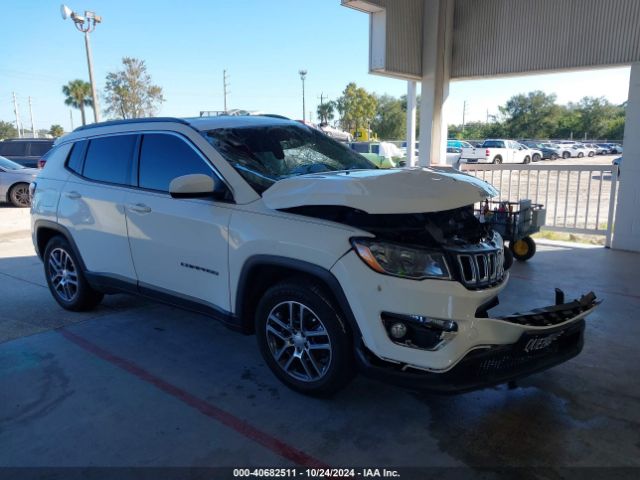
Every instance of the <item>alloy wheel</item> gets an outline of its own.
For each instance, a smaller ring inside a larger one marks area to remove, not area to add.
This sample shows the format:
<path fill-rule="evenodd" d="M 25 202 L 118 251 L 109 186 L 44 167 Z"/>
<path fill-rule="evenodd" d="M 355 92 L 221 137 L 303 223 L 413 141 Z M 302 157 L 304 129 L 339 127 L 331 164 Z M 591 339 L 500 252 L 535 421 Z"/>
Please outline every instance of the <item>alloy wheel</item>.
<path fill-rule="evenodd" d="M 49 277 L 55 293 L 65 302 L 72 302 L 78 294 L 78 273 L 74 262 L 70 255 L 66 251 L 61 248 L 55 248 L 51 253 L 48 260 L 49 272 Z"/>
<path fill-rule="evenodd" d="M 14 187 L 11 191 L 11 199 L 13 204 L 20 207 L 26 207 L 30 206 L 30 202 L 29 189 L 28 185 L 24 184 L 19 184 Z"/>
<path fill-rule="evenodd" d="M 269 313 L 266 324 L 266 337 L 269 350 L 275 361 L 286 374 L 302 382 L 315 382 L 324 377 L 328 370 L 332 359 L 332 352 L 331 341 L 327 329 L 318 316 L 308 307 L 301 303 L 292 301 L 278 303 Z"/>

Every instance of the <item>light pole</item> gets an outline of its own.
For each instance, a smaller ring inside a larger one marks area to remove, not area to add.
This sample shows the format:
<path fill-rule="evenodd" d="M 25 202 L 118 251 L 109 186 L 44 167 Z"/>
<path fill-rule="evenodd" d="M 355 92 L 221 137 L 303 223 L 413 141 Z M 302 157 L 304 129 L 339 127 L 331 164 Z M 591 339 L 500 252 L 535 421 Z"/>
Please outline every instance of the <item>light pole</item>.
<path fill-rule="evenodd" d="M 100 112 L 96 87 L 94 79 L 92 56 L 90 44 L 90 38 L 89 34 L 94 31 L 97 24 L 102 22 L 102 18 L 91 11 L 85 11 L 84 16 L 72 11 L 67 5 L 61 5 L 61 14 L 63 19 L 71 18 L 76 28 L 80 31 L 84 33 L 87 59 L 88 64 L 89 76 L 92 92 L 92 99 L 95 123 L 100 121 Z"/>
<path fill-rule="evenodd" d="M 299 70 L 299 72 L 302 83 L 302 96 L 303 122 L 307 121 L 306 120 L 305 105 L 305 81 L 307 73 L 307 70 L 303 69 Z"/>

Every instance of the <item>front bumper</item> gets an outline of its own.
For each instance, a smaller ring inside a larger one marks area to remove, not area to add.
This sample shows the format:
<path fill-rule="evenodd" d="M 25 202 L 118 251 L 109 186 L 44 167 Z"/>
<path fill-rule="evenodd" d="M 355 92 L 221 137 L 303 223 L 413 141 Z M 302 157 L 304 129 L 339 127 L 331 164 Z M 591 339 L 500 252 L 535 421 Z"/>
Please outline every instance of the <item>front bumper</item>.
<path fill-rule="evenodd" d="M 357 361 L 362 373 L 370 377 L 407 388 L 445 394 L 462 393 L 513 381 L 547 369 L 564 362 L 578 355 L 582 351 L 585 321 L 582 319 L 567 326 L 552 328 L 545 331 L 545 336 L 562 333 L 557 340 L 545 348 L 533 351 L 526 351 L 527 344 L 541 337 L 538 332 L 525 332 L 516 344 L 506 345 L 499 345 L 471 351 L 451 369 L 443 373 L 433 373 L 383 361 L 373 355 L 363 346 L 357 349 Z"/>

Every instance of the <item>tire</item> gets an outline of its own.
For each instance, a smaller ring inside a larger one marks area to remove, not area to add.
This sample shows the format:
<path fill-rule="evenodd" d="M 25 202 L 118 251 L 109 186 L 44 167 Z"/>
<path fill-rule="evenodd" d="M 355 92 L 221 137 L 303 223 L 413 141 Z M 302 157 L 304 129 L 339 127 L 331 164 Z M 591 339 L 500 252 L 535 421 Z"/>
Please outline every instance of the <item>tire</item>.
<path fill-rule="evenodd" d="M 566 152 L 566 151 L 562 153 L 562 157 L 563 159 L 567 159 L 571 157 L 571 156 L 570 152 Z"/>
<path fill-rule="evenodd" d="M 583 152 L 579 152 L 577 156 L 579 158 L 583 158 L 584 156 Z"/>
<path fill-rule="evenodd" d="M 554 153 L 555 154 L 552 154 L 550 158 L 552 159 L 550 160 L 556 160 L 560 157 L 558 155 Z"/>
<path fill-rule="evenodd" d="M 502 157 L 498 155 L 499 156 L 494 157 L 493 161 L 491 162 L 494 164 L 502 164 Z"/>
<path fill-rule="evenodd" d="M 530 164 L 531 162 L 531 157 L 527 156 L 526 155 L 523 161 L 523 164 Z"/>
<path fill-rule="evenodd" d="M 86 311 L 91 310 L 99 304 L 103 297 L 103 293 L 94 290 L 88 283 L 85 277 L 76 254 L 66 239 L 60 236 L 55 236 L 48 242 L 43 256 L 45 275 L 49 288 L 54 298 L 60 306 L 67 310 L 74 311 Z"/>
<path fill-rule="evenodd" d="M 505 271 L 507 271 L 512 267 L 514 259 L 513 254 L 510 248 L 505 248 L 504 251 L 504 261 L 503 266 Z"/>
<path fill-rule="evenodd" d="M 536 251 L 536 246 L 535 241 L 530 237 L 528 236 L 514 242 L 513 241 L 509 243 L 509 248 L 515 259 L 521 261 L 526 261 L 533 257 Z"/>
<path fill-rule="evenodd" d="M 533 163 L 534 162 L 539 162 L 542 158 L 541 159 L 541 155 L 538 154 L 534 154 L 532 158 Z"/>
<path fill-rule="evenodd" d="M 591 151 L 588 153 L 588 157 L 593 157 L 595 156 L 595 152 Z"/>
<path fill-rule="evenodd" d="M 29 184 L 25 183 L 18 183 L 13 185 L 9 191 L 9 198 L 10 202 L 13 206 L 21 208 L 25 208 L 30 207 Z"/>
<path fill-rule="evenodd" d="M 340 310 L 318 284 L 306 278 L 284 280 L 267 290 L 258 304 L 255 320 L 256 334 L 259 348 L 266 363 L 280 381 L 293 390 L 306 395 L 323 397 L 331 395 L 345 386 L 352 379 L 355 372 L 351 336 Z M 322 345 L 326 348 L 309 349 L 313 345 Z"/>

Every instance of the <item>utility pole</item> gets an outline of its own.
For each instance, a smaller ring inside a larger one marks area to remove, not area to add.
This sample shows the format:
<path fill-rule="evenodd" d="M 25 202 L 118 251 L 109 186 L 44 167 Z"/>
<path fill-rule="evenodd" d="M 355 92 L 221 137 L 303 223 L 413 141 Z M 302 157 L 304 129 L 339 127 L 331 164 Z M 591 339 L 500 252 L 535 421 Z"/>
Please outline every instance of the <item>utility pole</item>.
<path fill-rule="evenodd" d="M 32 138 L 36 138 L 38 137 L 34 124 L 32 106 L 31 96 L 28 97 L 29 109 L 30 117 L 32 134 Z"/>
<path fill-rule="evenodd" d="M 228 77 L 226 69 L 224 70 L 223 71 L 223 85 L 224 105 L 224 111 L 227 112 L 227 96 L 229 92 L 228 91 L 229 84 L 228 81 Z"/>
<path fill-rule="evenodd" d="M 102 17 L 91 11 L 85 11 L 83 16 L 75 12 L 65 5 L 61 5 L 61 15 L 64 20 L 71 18 L 76 28 L 84 34 L 89 76 L 92 92 L 92 99 L 95 123 L 100 121 L 100 111 L 97 92 L 94 77 L 92 55 L 90 43 L 90 33 L 94 31 L 97 24 L 102 23 Z"/>
<path fill-rule="evenodd" d="M 463 103 L 462 122 L 462 132 L 463 136 L 465 132 L 465 121 L 467 108 L 467 104 L 466 99 Z"/>
<path fill-rule="evenodd" d="M 20 120 L 18 106 L 17 102 L 16 93 L 12 91 L 13 95 L 13 98 L 14 108 L 16 127 L 19 139 L 23 137 L 22 136 L 20 128 Z"/>
<path fill-rule="evenodd" d="M 306 116 L 305 97 L 305 81 L 307 73 L 307 70 L 303 69 L 299 70 L 299 72 L 302 83 L 302 98 L 303 122 L 307 121 L 306 120 Z"/>
<path fill-rule="evenodd" d="M 69 109 L 70 119 L 70 126 L 71 130 L 69 131 L 73 131 L 74 130 L 73 117 L 73 113 L 72 109 Z"/>
<path fill-rule="evenodd" d="M 486 122 L 488 125 L 489 121 L 489 109 L 487 109 L 486 112 Z"/>

